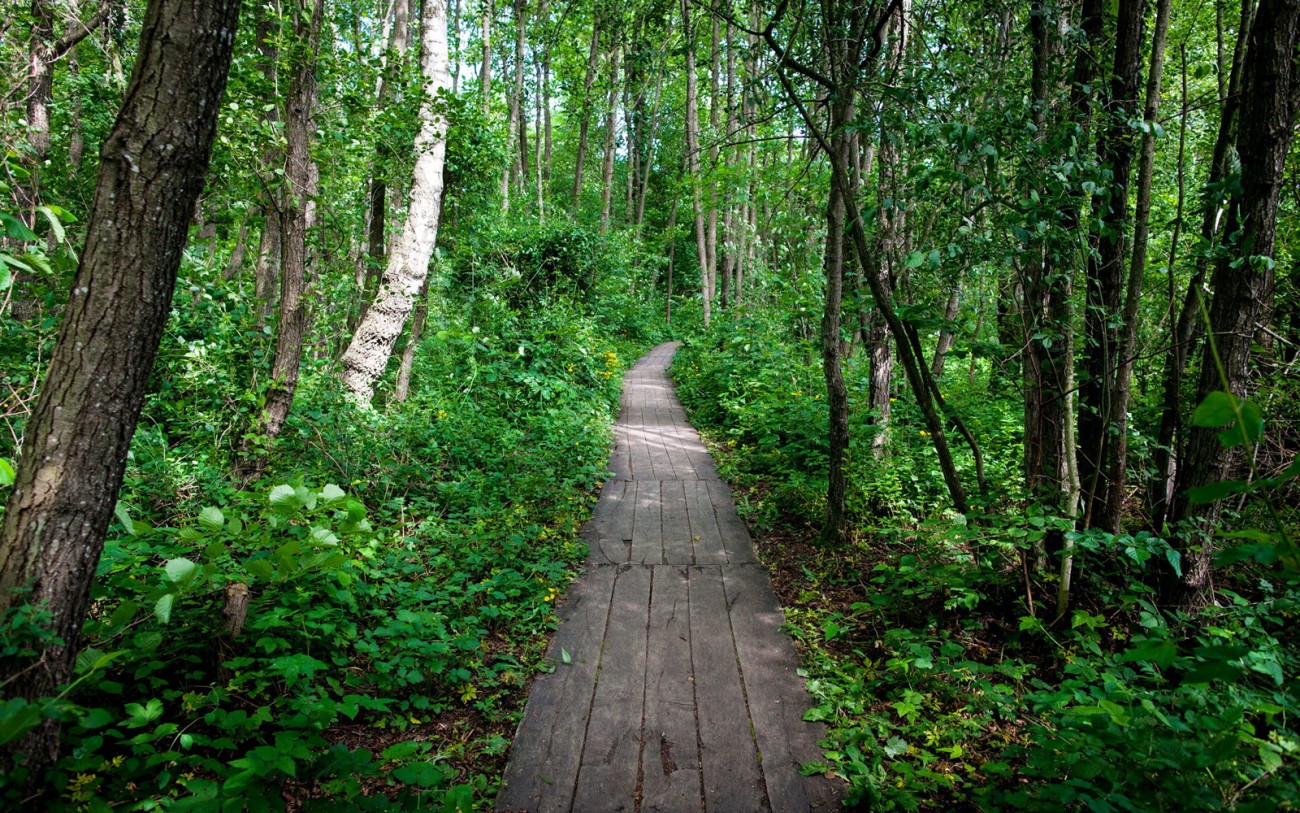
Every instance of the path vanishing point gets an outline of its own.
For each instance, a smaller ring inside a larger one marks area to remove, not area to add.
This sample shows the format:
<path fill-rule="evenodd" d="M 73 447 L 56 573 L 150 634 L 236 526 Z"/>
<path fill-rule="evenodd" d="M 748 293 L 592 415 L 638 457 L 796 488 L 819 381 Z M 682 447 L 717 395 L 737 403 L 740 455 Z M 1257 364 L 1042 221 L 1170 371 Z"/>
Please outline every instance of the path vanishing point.
<path fill-rule="evenodd" d="M 835 807 L 841 786 L 821 776 L 801 777 L 799 765 L 824 758 L 817 744 L 823 727 L 802 721 L 809 704 L 791 641 L 782 630 L 783 616 L 727 487 L 682 409 L 665 372 L 677 345 L 664 343 L 639 360 L 626 374 L 609 480 L 584 532 L 592 553 L 585 573 L 570 586 L 560 613 L 562 622 L 549 654 L 555 670 L 534 680 L 496 805 L 498 811 L 602 813 L 606 811 L 663 811 L 667 813 L 798 813 Z"/>

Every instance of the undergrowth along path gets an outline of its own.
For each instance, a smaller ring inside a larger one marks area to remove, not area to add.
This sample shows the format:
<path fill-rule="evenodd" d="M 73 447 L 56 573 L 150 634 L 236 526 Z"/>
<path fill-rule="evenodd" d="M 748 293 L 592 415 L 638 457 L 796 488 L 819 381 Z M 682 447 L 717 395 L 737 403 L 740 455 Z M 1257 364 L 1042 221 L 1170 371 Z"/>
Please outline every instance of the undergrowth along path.
<path fill-rule="evenodd" d="M 585 532 L 592 553 L 585 573 L 570 587 L 560 613 L 563 621 L 549 654 L 555 670 L 535 679 L 496 804 L 498 811 L 621 811 L 790 813 L 833 808 L 841 786 L 821 776 L 801 777 L 799 765 L 824 758 L 817 744 L 823 727 L 801 719 L 810 705 L 792 644 L 782 630 L 783 616 L 727 488 L 678 401 L 665 371 L 678 345 L 658 345 L 626 373 L 609 479 Z"/>

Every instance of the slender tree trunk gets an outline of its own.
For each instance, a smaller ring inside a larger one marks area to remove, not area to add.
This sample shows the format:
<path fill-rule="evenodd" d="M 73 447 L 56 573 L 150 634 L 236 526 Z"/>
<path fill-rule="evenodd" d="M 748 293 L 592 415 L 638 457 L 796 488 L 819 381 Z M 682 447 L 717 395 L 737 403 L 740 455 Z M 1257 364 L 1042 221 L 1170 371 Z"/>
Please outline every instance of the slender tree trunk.
<path fill-rule="evenodd" d="M 396 342 L 411 312 L 413 302 L 425 280 L 436 239 L 439 222 L 447 123 L 437 112 L 437 95 L 448 88 L 450 83 L 446 30 L 446 0 L 425 0 L 421 31 L 421 70 L 425 85 L 420 111 L 421 126 L 415 142 L 415 163 L 407 219 L 402 233 L 393 246 L 381 286 L 374 303 L 356 331 L 342 359 L 344 385 L 355 400 L 366 403 L 372 399 L 375 385 L 384 372 Z"/>
<path fill-rule="evenodd" d="M 955 340 L 955 333 L 945 326 L 940 332 L 932 364 L 932 375 L 936 378 L 942 377 L 945 364 L 945 359 Z M 962 290 L 962 280 L 959 275 L 954 282 L 944 311 L 944 321 L 950 324 L 956 320 L 960 312 L 960 306 Z"/>
<path fill-rule="evenodd" d="M 376 142 L 372 173 L 368 194 L 368 255 L 367 272 L 361 292 L 361 306 L 349 327 L 354 329 L 369 308 L 379 284 L 387 253 L 387 192 L 386 177 L 392 157 L 392 147 L 382 135 Z M 385 68 L 379 78 L 376 93 L 376 104 L 381 108 L 391 103 L 394 96 L 393 78 L 402 75 L 409 43 L 410 25 L 410 8 L 405 0 L 394 0 L 385 60 Z"/>
<path fill-rule="evenodd" d="M 1230 170 L 1228 162 L 1241 104 L 1241 93 L 1247 45 L 1252 27 L 1254 8 L 1250 2 L 1243 2 L 1227 95 L 1224 99 L 1210 165 L 1200 231 L 1201 240 L 1207 248 L 1196 263 L 1173 332 L 1170 350 L 1165 362 L 1161 418 L 1157 433 L 1153 466 L 1155 477 L 1148 490 L 1151 495 L 1151 525 L 1154 532 L 1163 534 L 1177 476 L 1177 459 L 1173 450 L 1180 447 L 1184 440 L 1182 384 L 1188 361 L 1194 353 L 1201 331 L 1201 293 L 1209 270 L 1210 258 L 1219 238 L 1223 196 L 1219 188 Z"/>
<path fill-rule="evenodd" d="M 583 93 L 579 116 L 579 135 L 576 149 L 575 170 L 573 193 L 573 210 L 575 214 L 579 211 L 591 112 L 591 92 L 595 79 L 598 63 L 600 35 L 600 18 L 598 14 L 593 20 L 589 54 L 583 88 Z"/>
<path fill-rule="evenodd" d="M 123 106 L 102 147 L 97 182 L 83 250 L 48 371 L 25 432 L 15 480 L 0 529 L 0 614 L 20 601 L 49 611 L 48 628 L 63 644 L 47 648 L 36 660 L 13 658 L 0 662 L 0 679 L 8 697 L 33 700 L 54 695 L 72 676 L 93 580 L 165 322 L 171 308 L 177 271 L 194 207 L 203 186 L 238 23 L 238 0 L 152 0 L 145 11 L 137 56 Z M 48 722 L 5 748 L 6 769 L 26 770 L 28 789 L 39 793 L 58 754 L 59 729 Z"/>
<path fill-rule="evenodd" d="M 295 45 L 294 66 L 285 113 L 286 160 L 285 169 L 286 188 L 279 214 L 282 239 L 282 255 L 277 336 L 265 404 L 257 426 L 241 446 L 236 472 L 237 478 L 246 485 L 260 478 L 265 472 L 270 446 L 278 438 L 291 409 L 299 375 L 307 317 L 305 301 L 307 254 L 306 238 L 310 224 L 313 191 L 312 164 L 310 154 L 317 83 L 316 76 L 325 0 L 310 0 L 310 7 L 305 3 L 291 7 Z"/>
<path fill-rule="evenodd" d="M 429 308 L 428 298 L 429 278 L 427 274 L 417 298 L 406 345 L 403 350 L 394 390 L 394 401 L 405 402 L 409 395 L 414 358 L 421 339 Z"/>
<path fill-rule="evenodd" d="M 515 45 L 514 86 L 511 105 L 511 125 L 517 137 L 517 158 L 512 171 L 516 173 L 516 187 L 520 195 L 522 205 L 526 206 L 527 185 L 529 180 L 528 161 L 529 152 L 527 131 L 528 127 L 527 101 L 524 82 L 525 76 L 525 44 L 527 13 L 527 0 L 514 0 L 514 11 L 516 36 Z"/>
<path fill-rule="evenodd" d="M 685 45 L 686 99 L 685 130 L 688 178 L 691 187 L 698 260 L 700 269 L 702 308 L 702 321 L 706 328 L 711 322 L 711 300 L 708 275 L 708 253 L 701 185 L 698 103 L 695 55 L 695 32 L 690 15 L 690 0 L 682 0 L 682 14 Z"/>
<path fill-rule="evenodd" d="M 236 279 L 242 271 L 247 244 L 249 228 L 248 218 L 246 215 L 240 224 L 235 245 L 228 263 L 222 278 L 228 281 Z"/>
<path fill-rule="evenodd" d="M 609 71 L 610 83 L 605 121 L 605 139 L 603 155 L 602 180 L 602 194 L 601 233 L 608 232 L 610 225 L 613 191 L 613 178 L 615 162 L 615 153 L 617 142 L 617 109 L 620 48 L 616 45 L 610 53 L 609 62 Z"/>
<path fill-rule="evenodd" d="M 1128 412 L 1132 388 L 1132 375 L 1137 343 L 1138 313 L 1148 245 L 1152 182 L 1154 173 L 1155 135 L 1159 112 L 1162 72 L 1170 10 L 1170 0 L 1157 0 L 1156 16 L 1143 117 L 1145 128 L 1141 143 L 1132 253 L 1126 287 L 1114 396 L 1108 422 L 1114 431 L 1113 450 L 1106 460 L 1108 469 L 1104 478 L 1109 487 L 1102 509 L 1095 518 L 1094 525 L 1119 534 L 1126 494 L 1128 439 Z"/>
<path fill-rule="evenodd" d="M 1081 477 L 1086 495 L 1083 523 L 1106 528 L 1119 521 L 1104 498 L 1109 491 L 1107 458 L 1114 454 L 1114 426 L 1108 423 L 1117 399 L 1118 332 L 1114 326 L 1121 311 L 1124 288 L 1124 235 L 1128 212 L 1128 195 L 1134 146 L 1130 121 L 1135 118 L 1140 75 L 1144 0 L 1118 0 L 1114 59 L 1104 111 L 1106 124 L 1098 140 L 1097 153 L 1100 165 L 1111 170 L 1111 184 L 1093 198 L 1093 210 L 1101 213 L 1101 230 L 1093 239 L 1096 248 L 1088 254 L 1085 309 L 1084 378 L 1081 383 L 1078 433 Z"/>
<path fill-rule="evenodd" d="M 712 32 L 710 86 L 711 93 L 709 109 L 710 137 L 709 161 L 707 169 L 708 187 L 708 198 L 706 243 L 707 271 L 706 277 L 707 297 L 711 303 L 715 300 L 717 290 L 718 244 L 717 234 L 719 189 L 718 184 L 718 163 L 720 143 L 720 66 L 719 21 L 717 16 L 712 16 Z"/>
<path fill-rule="evenodd" d="M 494 0 L 485 0 L 481 18 L 481 62 L 479 79 L 482 111 L 485 117 L 489 114 L 491 106 L 491 82 L 492 68 L 491 35 L 495 13 Z"/>

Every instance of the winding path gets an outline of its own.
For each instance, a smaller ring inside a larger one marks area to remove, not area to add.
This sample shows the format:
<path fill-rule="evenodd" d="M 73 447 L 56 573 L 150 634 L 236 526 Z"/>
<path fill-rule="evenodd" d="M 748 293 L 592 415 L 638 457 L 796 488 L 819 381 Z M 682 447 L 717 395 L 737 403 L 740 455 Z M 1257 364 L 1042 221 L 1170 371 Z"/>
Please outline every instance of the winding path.
<path fill-rule="evenodd" d="M 801 777 L 799 764 L 823 758 L 817 744 L 822 727 L 801 721 L 810 701 L 796 672 L 798 658 L 781 628 L 783 617 L 728 489 L 680 406 L 665 372 L 677 345 L 664 343 L 642 358 L 627 372 L 609 479 L 585 532 L 592 554 L 586 572 L 570 587 L 561 614 L 563 621 L 550 651 L 556 669 L 535 679 L 496 804 L 498 811 L 601 813 L 605 811 L 792 813 L 832 808 L 840 788 L 822 777 Z"/>

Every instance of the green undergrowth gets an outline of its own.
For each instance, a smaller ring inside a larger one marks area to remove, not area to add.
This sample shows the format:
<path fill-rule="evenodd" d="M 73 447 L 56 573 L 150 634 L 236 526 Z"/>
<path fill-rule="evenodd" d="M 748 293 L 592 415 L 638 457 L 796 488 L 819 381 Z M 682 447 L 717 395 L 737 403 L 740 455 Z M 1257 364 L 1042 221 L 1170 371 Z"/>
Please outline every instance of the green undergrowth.
<path fill-rule="evenodd" d="M 825 759 L 805 769 L 834 772 L 849 783 L 850 803 L 868 810 L 1279 810 L 1300 805 L 1300 645 L 1295 570 L 1255 562 L 1251 547 L 1222 558 L 1217 604 L 1192 614 L 1161 605 L 1154 588 L 1157 570 L 1179 560 L 1165 540 L 1146 534 L 1076 533 L 1071 524 L 1021 501 L 1012 478 L 1019 450 L 1014 438 L 1014 394 L 977 397 L 964 361 L 945 394 L 986 439 L 994 497 L 970 517 L 945 509 L 943 487 L 914 415 L 896 409 L 885 460 L 871 458 L 871 421 L 855 414 L 850 462 L 850 541 L 836 549 L 815 546 L 824 490 L 824 408 L 817 354 L 757 322 L 742 322 L 687 341 L 672 369 L 689 414 L 711 443 L 723 474 L 738 488 L 741 512 L 752 526 L 802 655 L 813 706 L 805 718 L 826 724 Z M 1052 584 L 1026 579 L 1025 559 L 1055 529 L 1076 544 L 1075 604 L 1063 618 L 1054 620 Z M 852 398 L 865 398 L 863 361 L 851 357 L 845 373 Z"/>
<path fill-rule="evenodd" d="M 358 408 L 344 399 L 329 353 L 309 353 L 290 420 L 272 452 L 268 476 L 243 490 L 231 484 L 231 451 L 259 408 L 264 385 L 245 391 L 271 346 L 244 294 L 197 268 L 181 286 L 96 579 L 77 681 L 54 699 L 0 702 L 0 739 L 9 740 L 46 719 L 63 726 L 65 755 L 46 782 L 53 810 L 454 810 L 489 809 L 530 678 L 545 667 L 544 649 L 556 622 L 553 606 L 587 553 L 578 533 L 604 476 L 623 370 L 659 336 L 630 314 L 619 264 L 603 257 L 602 275 L 576 293 L 540 287 L 523 297 L 517 280 L 462 293 L 447 285 L 416 357 L 410 397 L 398 403 L 383 383 L 375 408 Z M 20 657 L 41 646 L 40 617 L 8 617 L 0 657 Z M 22 770 L 0 779 L 0 807 L 18 803 Z M 563 239 L 520 237 L 535 260 Z M 590 241 L 578 244 L 589 253 L 609 250 Z"/>

